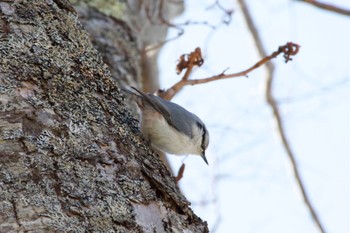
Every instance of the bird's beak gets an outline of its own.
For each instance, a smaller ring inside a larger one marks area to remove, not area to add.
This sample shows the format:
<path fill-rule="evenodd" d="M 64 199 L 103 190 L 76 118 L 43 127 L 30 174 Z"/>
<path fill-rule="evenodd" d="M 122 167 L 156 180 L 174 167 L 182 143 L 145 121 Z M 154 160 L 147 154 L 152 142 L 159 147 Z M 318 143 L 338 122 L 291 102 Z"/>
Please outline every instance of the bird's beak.
<path fill-rule="evenodd" d="M 203 160 L 204 160 L 207 165 L 209 165 L 207 160 L 205 156 L 205 154 L 204 152 L 201 156 Z"/>

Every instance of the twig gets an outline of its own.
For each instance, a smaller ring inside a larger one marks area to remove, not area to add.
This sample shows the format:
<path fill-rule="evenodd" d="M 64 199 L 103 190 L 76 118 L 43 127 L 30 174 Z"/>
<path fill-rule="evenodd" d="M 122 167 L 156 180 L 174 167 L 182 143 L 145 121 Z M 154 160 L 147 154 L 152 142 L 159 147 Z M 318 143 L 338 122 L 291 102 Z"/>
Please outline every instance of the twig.
<path fill-rule="evenodd" d="M 161 23 L 163 25 L 167 26 L 167 27 L 176 29 L 178 31 L 177 35 L 173 36 L 174 37 L 159 42 L 151 46 L 147 47 L 144 52 L 149 52 L 153 50 L 161 48 L 163 45 L 169 42 L 177 39 L 182 36 L 185 32 L 184 26 L 195 25 L 204 25 L 209 27 L 213 30 L 217 28 L 215 27 L 217 26 L 211 25 L 206 21 L 199 22 L 195 21 L 187 21 L 183 23 L 179 23 L 177 24 L 171 23 L 168 19 L 167 20 L 163 14 L 164 10 L 164 0 L 160 0 L 158 6 L 157 13 L 158 11 L 157 18 L 157 22 Z M 146 15 L 148 19 L 152 24 L 156 24 L 152 19 L 152 13 L 148 7 L 146 9 Z M 175 2 L 174 0 L 173 4 L 178 4 L 182 2 Z"/>
<path fill-rule="evenodd" d="M 348 9 L 342 8 L 331 4 L 325 3 L 320 2 L 315 0 L 298 0 L 298 1 L 307 3 L 319 8 L 322 9 L 333 12 L 344 15 L 349 16 L 350 16 L 350 10 Z"/>
<path fill-rule="evenodd" d="M 304 201 L 310 213 L 320 232 L 324 233 L 326 232 L 314 208 L 306 191 L 306 189 L 301 177 L 297 163 L 295 159 L 295 156 L 287 139 L 286 133 L 284 128 L 282 119 L 279 108 L 277 102 L 274 97 L 272 92 L 272 88 L 274 77 L 274 67 L 273 62 L 269 61 L 266 63 L 268 74 L 266 85 L 266 98 L 268 103 L 273 111 L 274 117 L 278 127 L 278 132 L 291 164 L 296 181 L 302 195 Z M 244 0 L 238 0 L 249 29 L 252 35 L 258 50 L 260 56 L 265 58 L 266 53 L 264 48 L 262 44 L 260 36 L 257 31 L 255 25 L 248 9 Z"/>
<path fill-rule="evenodd" d="M 225 16 L 224 15 L 223 23 L 227 25 L 231 23 L 232 19 L 232 17 L 234 10 L 232 9 L 226 9 L 220 4 L 219 0 L 215 0 L 217 1 L 212 4 L 212 5 L 207 7 L 206 9 L 208 10 L 213 8 L 217 6 L 220 10 L 224 12 Z"/>
<path fill-rule="evenodd" d="M 175 176 L 176 183 L 178 183 L 183 177 L 184 172 L 185 168 L 185 164 L 183 163 L 180 167 L 178 171 L 178 174 L 176 178 Z"/>
<path fill-rule="evenodd" d="M 222 79 L 246 76 L 252 71 L 256 69 L 282 53 L 285 59 L 285 62 L 292 61 L 291 57 L 297 54 L 299 50 L 299 45 L 289 42 L 285 45 L 279 47 L 277 51 L 273 52 L 270 56 L 266 56 L 254 65 L 247 69 L 243 71 L 237 73 L 229 74 L 224 73 L 227 69 L 219 74 L 207 78 L 199 79 L 189 79 L 189 76 L 192 70 L 195 66 L 200 66 L 203 64 L 203 60 L 201 56 L 201 52 L 200 48 L 196 48 L 194 52 L 193 52 L 188 55 L 182 55 L 179 60 L 177 67 L 177 71 L 178 73 L 185 69 L 187 70 L 184 76 L 181 80 L 165 91 L 158 91 L 158 95 L 164 99 L 169 100 L 173 98 L 184 86 L 189 85 L 203 84 L 206 83 Z"/>
<path fill-rule="evenodd" d="M 159 23 L 168 27 L 176 29 L 178 31 L 177 35 L 173 36 L 174 37 L 159 42 L 147 47 L 143 52 L 149 52 L 153 50 L 158 49 L 168 42 L 175 40 L 182 36 L 185 32 L 184 26 L 202 25 L 208 27 L 212 30 L 216 30 L 219 27 L 221 23 L 226 25 L 230 24 L 232 18 L 233 10 L 225 9 L 218 1 L 212 6 L 218 6 L 220 10 L 221 10 L 225 13 L 224 17 L 220 23 L 216 25 L 213 25 L 206 21 L 196 21 L 188 20 L 182 23 L 178 23 L 176 24 L 172 23 L 167 19 L 163 16 L 164 8 L 164 0 L 160 0 L 157 6 L 157 20 L 155 23 L 152 17 L 154 16 L 148 6 L 146 8 L 146 15 L 151 24 Z M 173 4 L 180 4 L 184 1 L 178 1 L 170 0 L 172 1 L 167 0 Z M 211 7 L 207 8 L 208 9 Z"/>

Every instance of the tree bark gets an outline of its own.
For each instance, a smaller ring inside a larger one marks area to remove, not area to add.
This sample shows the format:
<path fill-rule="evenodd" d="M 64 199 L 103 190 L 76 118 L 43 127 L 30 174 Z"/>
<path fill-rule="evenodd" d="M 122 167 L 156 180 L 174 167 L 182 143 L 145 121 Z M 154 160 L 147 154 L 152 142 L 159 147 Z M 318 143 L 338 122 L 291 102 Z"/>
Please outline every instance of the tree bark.
<path fill-rule="evenodd" d="M 139 57 L 123 50 L 126 60 L 118 63 L 125 74 L 116 72 L 114 81 L 110 72 L 99 54 L 93 47 L 88 35 L 82 28 L 74 8 L 65 0 L 42 1 L 20 0 L 16 1 L 0 1 L 0 28 L 1 32 L 0 51 L 0 232 L 208 232 L 207 225 L 190 210 L 190 204 L 180 192 L 173 178 L 156 154 L 152 152 L 140 136 L 137 122 L 131 115 L 119 90 L 116 80 L 124 75 L 137 80 L 141 65 Z M 134 43 L 130 38 L 135 37 L 130 30 L 131 37 L 118 37 L 121 43 Z"/>

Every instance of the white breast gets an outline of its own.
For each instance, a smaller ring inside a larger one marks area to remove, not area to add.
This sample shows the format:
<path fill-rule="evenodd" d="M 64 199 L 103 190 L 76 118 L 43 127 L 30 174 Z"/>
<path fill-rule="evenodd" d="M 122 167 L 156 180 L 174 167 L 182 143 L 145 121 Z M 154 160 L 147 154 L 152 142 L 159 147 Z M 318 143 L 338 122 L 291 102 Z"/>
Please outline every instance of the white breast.
<path fill-rule="evenodd" d="M 143 111 L 141 122 L 141 130 L 145 137 L 149 139 L 154 146 L 163 151 L 170 154 L 180 155 L 193 154 L 200 155 L 201 135 L 197 132 L 193 132 L 193 135 L 198 135 L 192 139 L 182 133 L 179 132 L 172 127 L 168 125 L 167 121 L 163 117 L 162 115 L 154 111 L 150 114 L 145 110 Z"/>

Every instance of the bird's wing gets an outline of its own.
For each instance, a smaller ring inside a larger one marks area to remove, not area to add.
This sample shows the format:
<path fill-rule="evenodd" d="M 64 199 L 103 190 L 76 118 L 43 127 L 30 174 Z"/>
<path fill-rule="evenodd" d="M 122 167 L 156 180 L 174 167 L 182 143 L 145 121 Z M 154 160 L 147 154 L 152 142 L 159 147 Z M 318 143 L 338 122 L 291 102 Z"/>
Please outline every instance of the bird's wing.
<path fill-rule="evenodd" d="M 150 94 L 146 94 L 133 87 L 130 87 L 137 92 L 137 94 L 128 90 L 126 91 L 138 96 L 148 103 L 152 107 L 162 115 L 169 125 L 170 125 L 179 131 L 185 133 L 192 135 L 192 127 L 189 122 L 185 120 L 187 116 L 188 117 L 194 118 L 192 117 L 199 118 L 193 114 L 189 112 L 185 109 L 178 105 L 169 101 L 167 101 L 157 96 Z"/>
<path fill-rule="evenodd" d="M 148 96 L 152 101 L 152 102 L 156 107 L 155 109 L 161 113 L 164 117 L 168 124 L 170 125 L 179 131 L 191 137 L 192 137 L 192 127 L 191 123 L 192 122 L 187 119 L 192 119 L 197 117 L 182 107 L 172 102 L 164 100 L 161 98 L 157 96 L 152 95 L 148 95 Z"/>
<path fill-rule="evenodd" d="M 156 97 L 155 96 L 151 94 L 146 94 L 133 87 L 130 87 L 134 90 L 141 96 L 143 100 L 144 100 L 157 111 L 163 115 L 164 117 L 168 122 L 168 124 L 170 120 L 171 122 L 171 116 L 169 112 L 165 106 L 159 103 L 159 100 L 157 101 L 158 100 L 152 97 Z"/>

